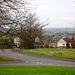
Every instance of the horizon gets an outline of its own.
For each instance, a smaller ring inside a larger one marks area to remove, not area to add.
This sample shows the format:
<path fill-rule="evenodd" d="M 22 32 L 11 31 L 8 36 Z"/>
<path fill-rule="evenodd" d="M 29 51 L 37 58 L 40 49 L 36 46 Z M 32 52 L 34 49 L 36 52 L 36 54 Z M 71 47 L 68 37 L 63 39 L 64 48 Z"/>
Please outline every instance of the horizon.
<path fill-rule="evenodd" d="M 49 28 L 63 28 L 61 29 L 65 28 L 69 28 L 74 29 L 75 27 L 44 27 L 44 29 Z"/>

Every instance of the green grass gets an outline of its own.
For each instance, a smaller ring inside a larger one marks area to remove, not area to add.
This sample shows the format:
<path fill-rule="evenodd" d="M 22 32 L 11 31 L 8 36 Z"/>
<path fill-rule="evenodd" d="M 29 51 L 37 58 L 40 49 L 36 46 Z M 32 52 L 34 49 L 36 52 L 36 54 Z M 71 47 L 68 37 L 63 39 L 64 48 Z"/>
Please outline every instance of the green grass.
<path fill-rule="evenodd" d="M 0 57 L 0 61 L 10 61 L 12 60 L 4 57 Z"/>
<path fill-rule="evenodd" d="M 22 49 L 18 49 L 18 50 L 31 53 L 43 55 L 54 56 L 58 57 L 71 58 L 75 59 L 75 49 L 71 49 L 61 48 L 40 48 L 38 49 L 24 49 L 26 50 Z M 59 56 L 60 51 L 62 53 L 62 57 L 61 55 Z M 56 53 L 56 55 L 53 54 Z"/>
<path fill-rule="evenodd" d="M 52 66 L 8 66 L 0 65 L 0 75 L 75 75 L 75 67 L 66 67 Z"/>

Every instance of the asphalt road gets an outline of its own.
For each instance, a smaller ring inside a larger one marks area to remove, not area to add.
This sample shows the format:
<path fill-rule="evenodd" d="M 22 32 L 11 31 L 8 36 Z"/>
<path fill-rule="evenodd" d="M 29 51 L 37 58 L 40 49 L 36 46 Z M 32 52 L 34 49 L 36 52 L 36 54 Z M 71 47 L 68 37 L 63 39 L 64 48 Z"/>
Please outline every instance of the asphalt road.
<path fill-rule="evenodd" d="M 34 54 L 25 52 L 18 51 L 14 49 L 7 49 L 1 50 L 0 48 L 0 56 L 6 57 L 11 59 L 14 61 L 5 61 L 7 62 L 0 61 L 0 65 L 44 65 L 57 66 L 68 66 L 75 67 L 75 59 L 71 60 L 72 59 L 66 59 L 54 57 L 52 57 L 41 55 Z"/>

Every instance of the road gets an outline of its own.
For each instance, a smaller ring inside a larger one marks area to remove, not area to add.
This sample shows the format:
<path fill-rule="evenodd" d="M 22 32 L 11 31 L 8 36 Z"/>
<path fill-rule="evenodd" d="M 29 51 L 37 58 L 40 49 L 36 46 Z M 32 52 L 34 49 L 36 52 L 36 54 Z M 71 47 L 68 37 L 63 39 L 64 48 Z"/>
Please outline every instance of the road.
<path fill-rule="evenodd" d="M 14 61 L 7 61 L 3 62 L 5 61 L 0 61 L 0 65 L 44 65 L 57 66 L 68 66 L 75 67 L 75 61 L 68 61 L 61 59 L 63 58 L 58 59 L 53 57 L 49 57 L 41 55 L 34 54 L 30 53 L 23 52 L 13 49 L 5 49 L 1 50 L 0 48 L 0 56 L 6 57 L 11 59 Z M 75 60 L 75 59 L 74 58 L 74 60 Z"/>

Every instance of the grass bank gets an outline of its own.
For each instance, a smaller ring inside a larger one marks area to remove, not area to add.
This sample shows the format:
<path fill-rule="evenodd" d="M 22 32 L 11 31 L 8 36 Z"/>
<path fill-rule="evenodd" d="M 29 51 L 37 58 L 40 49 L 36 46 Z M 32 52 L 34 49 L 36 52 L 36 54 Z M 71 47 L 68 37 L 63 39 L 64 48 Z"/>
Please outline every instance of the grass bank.
<path fill-rule="evenodd" d="M 41 48 L 37 49 L 18 49 L 18 50 L 31 53 L 43 55 L 54 56 L 58 57 L 71 58 L 75 59 L 75 49 L 71 49 L 61 48 Z"/>
<path fill-rule="evenodd" d="M 75 67 L 66 67 L 52 66 L 6 66 L 0 65 L 0 75 L 75 75 Z"/>
<path fill-rule="evenodd" d="M 10 61 L 12 60 L 4 57 L 0 57 L 0 61 Z"/>

